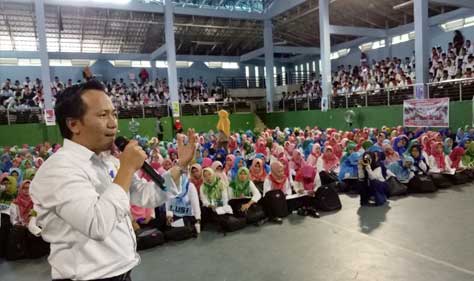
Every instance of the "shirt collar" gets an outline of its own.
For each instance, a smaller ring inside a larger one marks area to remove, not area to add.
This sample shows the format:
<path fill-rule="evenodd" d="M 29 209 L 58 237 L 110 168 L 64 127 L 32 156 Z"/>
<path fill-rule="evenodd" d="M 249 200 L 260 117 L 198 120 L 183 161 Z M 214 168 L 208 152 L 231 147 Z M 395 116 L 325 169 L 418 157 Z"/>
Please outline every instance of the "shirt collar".
<path fill-rule="evenodd" d="M 68 139 L 64 139 L 63 148 L 64 150 L 69 151 L 75 154 L 75 156 L 83 160 L 90 160 L 95 154 L 95 153 L 84 146 L 81 145 Z"/>

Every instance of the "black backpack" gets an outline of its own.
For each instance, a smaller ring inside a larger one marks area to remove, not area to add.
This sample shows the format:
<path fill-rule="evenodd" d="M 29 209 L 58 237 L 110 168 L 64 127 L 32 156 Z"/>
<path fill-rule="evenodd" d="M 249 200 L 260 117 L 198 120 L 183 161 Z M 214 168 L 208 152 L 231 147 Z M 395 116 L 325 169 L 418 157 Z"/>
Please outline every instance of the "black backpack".
<path fill-rule="evenodd" d="M 424 175 L 417 175 L 411 179 L 408 184 L 408 192 L 411 193 L 429 193 L 436 192 L 438 189 L 436 185 L 432 181 L 431 177 Z"/>
<path fill-rule="evenodd" d="M 219 224 L 221 227 L 224 234 L 228 232 L 233 232 L 242 229 L 246 226 L 247 221 L 245 217 L 236 217 L 232 215 L 226 214 L 224 215 L 220 215 L 219 218 Z"/>
<path fill-rule="evenodd" d="M 440 174 L 432 174 L 431 177 L 433 182 L 439 189 L 443 189 L 451 187 L 453 185 L 451 180 L 453 177 L 452 175 Z"/>
<path fill-rule="evenodd" d="M 27 234 L 28 230 L 25 226 L 15 225 L 10 230 L 6 247 L 6 254 L 5 256 L 6 260 L 17 260 L 22 259 L 27 257 Z"/>
<path fill-rule="evenodd" d="M 400 182 L 397 178 L 392 176 L 387 180 L 388 188 L 388 196 L 390 197 L 395 196 L 399 196 L 406 195 L 408 192 L 408 187 L 404 184 Z"/>
<path fill-rule="evenodd" d="M 338 194 L 334 187 L 334 183 L 330 185 L 326 185 L 322 186 L 317 189 L 315 194 L 316 208 L 323 211 L 331 211 L 340 210 L 342 207 L 340 199 Z"/>
<path fill-rule="evenodd" d="M 143 250 L 155 247 L 161 245 L 165 242 L 163 233 L 160 231 L 156 229 L 141 229 L 136 232 L 137 241 L 137 250 Z"/>
<path fill-rule="evenodd" d="M 277 217 L 282 218 L 288 216 L 288 207 L 285 194 L 280 190 L 271 190 L 265 194 L 264 202 L 265 208 L 265 213 L 266 211 L 268 217 L 273 218 Z"/>
<path fill-rule="evenodd" d="M 189 239 L 193 237 L 197 237 L 195 232 L 191 227 L 187 226 L 182 226 L 184 227 L 173 227 L 171 228 L 172 229 L 166 230 L 164 234 L 167 241 L 180 241 Z"/>
<path fill-rule="evenodd" d="M 459 185 L 467 183 L 470 181 L 469 177 L 466 173 L 460 172 L 456 172 L 454 176 L 451 179 L 453 184 L 455 185 Z"/>

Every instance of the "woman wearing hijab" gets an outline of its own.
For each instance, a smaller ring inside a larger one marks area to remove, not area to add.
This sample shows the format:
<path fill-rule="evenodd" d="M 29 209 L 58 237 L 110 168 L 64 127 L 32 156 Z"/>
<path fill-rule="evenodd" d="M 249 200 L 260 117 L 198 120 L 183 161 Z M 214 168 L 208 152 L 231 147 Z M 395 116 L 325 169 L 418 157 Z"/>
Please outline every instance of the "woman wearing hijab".
<path fill-rule="evenodd" d="M 415 175 L 415 174 L 412 169 L 412 167 L 414 163 L 414 159 L 410 156 L 406 156 L 404 159 L 394 162 L 391 164 L 387 166 L 387 172 L 389 177 L 394 176 L 400 183 L 404 184 L 408 184 L 410 181 Z"/>
<path fill-rule="evenodd" d="M 166 201 L 166 219 L 169 231 L 172 223 L 179 220 L 183 220 L 185 227 L 194 234 L 201 232 L 201 211 L 199 199 L 199 191 L 185 173 L 180 175 L 176 175 L 171 182 L 176 190 L 181 190 L 181 192 L 176 196 Z M 165 236 L 169 235 L 165 230 Z M 180 185 L 180 189 L 176 187 Z"/>
<path fill-rule="evenodd" d="M 474 168 L 474 142 L 470 142 L 466 145 L 466 149 L 464 154 L 462 158 L 462 163 L 466 168 L 470 169 Z"/>
<path fill-rule="evenodd" d="M 203 221 L 207 223 L 216 219 L 220 215 L 227 214 L 229 209 L 232 210 L 228 204 L 228 195 L 227 190 L 222 181 L 216 176 L 214 170 L 209 167 L 204 169 L 203 170 L 203 183 L 200 190 L 200 196 L 202 203 L 202 213 Z"/>
<path fill-rule="evenodd" d="M 248 169 L 244 167 L 238 169 L 238 174 L 235 180 L 230 183 L 228 190 L 230 200 L 229 204 L 232 208 L 235 215 L 241 216 L 246 218 L 247 223 L 257 223 L 262 222 L 263 224 L 264 215 L 263 211 L 257 203 L 261 200 L 261 194 L 258 190 L 255 185 L 250 178 L 250 173 Z"/>
<path fill-rule="evenodd" d="M 468 182 L 471 181 L 472 177 L 472 169 L 469 169 L 464 166 L 462 162 L 462 158 L 465 153 L 465 152 L 464 148 L 458 146 L 453 149 L 449 156 L 449 163 L 452 169 L 455 169 L 455 177 L 454 184 L 463 184 Z"/>
<path fill-rule="evenodd" d="M 236 157 L 231 170 L 229 171 L 228 176 L 229 180 L 232 181 L 237 177 L 238 169 L 242 167 L 245 167 L 245 161 L 243 157 L 237 156 L 239 157 Z"/>
<path fill-rule="evenodd" d="M 267 173 L 264 167 L 264 163 L 262 159 L 255 158 L 252 162 L 252 164 L 250 168 L 250 178 L 252 182 L 256 185 L 257 189 L 261 192 L 263 192 L 263 184 L 267 176 Z"/>
<path fill-rule="evenodd" d="M 276 205 L 275 201 L 284 199 L 286 198 L 281 198 L 292 194 L 292 190 L 289 178 L 289 173 L 282 162 L 277 161 L 272 163 L 271 164 L 271 172 L 267 177 L 264 183 L 263 187 L 264 203 L 266 212 L 268 217 L 273 221 L 277 223 L 282 223 L 282 217 L 278 215 L 274 215 L 282 211 L 288 211 L 287 206 L 283 207 L 287 210 L 275 210 Z"/>
<path fill-rule="evenodd" d="M 10 204 L 12 200 L 16 198 L 17 194 L 17 181 L 15 177 L 7 175 L 9 174 L 7 173 L 3 173 L 0 177 L 0 203 L 8 205 Z"/>
<path fill-rule="evenodd" d="M 387 200 L 387 196 L 388 186 L 385 180 L 382 169 L 379 164 L 376 154 L 372 152 L 365 152 L 362 157 L 360 161 L 359 172 L 359 179 L 363 182 L 360 186 L 360 202 L 361 206 L 365 206 L 370 205 L 369 200 L 373 196 L 376 206 L 384 205 Z"/>
<path fill-rule="evenodd" d="M 340 171 L 338 177 L 339 181 L 344 182 L 346 186 L 344 189 L 349 190 L 355 189 L 355 185 L 357 181 L 358 177 L 358 167 L 359 161 L 361 154 L 356 151 L 356 144 L 353 142 L 348 142 L 345 151 L 344 155 L 340 163 Z"/>
<path fill-rule="evenodd" d="M 414 171 L 416 175 L 428 175 L 429 171 L 430 168 L 428 164 L 428 160 L 423 156 L 422 150 L 422 146 L 421 146 L 416 142 L 412 142 L 407 151 L 409 156 L 410 156 L 414 159 L 413 168 Z"/>
<path fill-rule="evenodd" d="M 314 143 L 311 150 L 311 153 L 308 157 L 306 162 L 311 166 L 316 169 L 317 167 L 317 162 L 321 155 L 321 147 L 319 143 Z"/>
<path fill-rule="evenodd" d="M 189 181 L 193 184 L 199 194 L 200 190 L 200 189 L 203 183 L 202 169 L 200 165 L 196 163 L 196 164 L 191 165 L 190 170 L 190 174 Z"/>
<path fill-rule="evenodd" d="M 453 147 L 454 143 L 452 139 L 448 137 L 448 138 L 445 139 L 443 144 L 444 146 L 444 151 L 445 155 L 450 155 L 453 149 Z"/>
<path fill-rule="evenodd" d="M 393 147 L 389 144 L 384 144 L 383 147 L 385 158 L 384 163 L 387 168 L 390 164 L 391 164 L 400 160 L 400 156 L 398 152 L 394 151 Z"/>
<path fill-rule="evenodd" d="M 224 172 L 228 175 L 230 171 L 233 167 L 234 166 L 235 156 L 233 154 L 229 154 L 226 156 L 226 160 L 224 166 Z"/>
<path fill-rule="evenodd" d="M 408 142 L 409 141 L 407 136 L 403 135 L 399 135 L 401 136 L 396 137 L 393 144 L 393 150 L 398 153 L 398 154 L 401 158 L 402 156 L 405 152 L 407 148 Z"/>
<path fill-rule="evenodd" d="M 15 178 L 18 186 L 23 180 L 23 174 L 20 168 L 11 168 L 9 174 L 11 176 Z"/>
<path fill-rule="evenodd" d="M 225 188 L 226 187 L 229 185 L 229 180 L 227 176 L 224 172 L 223 166 L 221 162 L 219 161 L 214 161 L 211 166 L 211 167 L 214 171 L 217 177 L 219 177 L 222 182 L 223 182 Z"/>
<path fill-rule="evenodd" d="M 300 150 L 296 149 L 293 152 L 292 158 L 290 162 L 290 170 L 291 170 L 290 174 L 292 175 L 293 179 L 296 174 L 301 168 L 305 163 L 304 157 L 303 156 Z"/>
<path fill-rule="evenodd" d="M 450 167 L 450 165 L 449 156 L 445 155 L 444 151 L 444 147 L 442 143 L 440 142 L 436 142 L 432 147 L 431 154 L 428 159 L 431 173 L 440 174 L 440 173 L 449 174 L 454 174 L 455 171 Z"/>
<path fill-rule="evenodd" d="M 18 196 L 12 202 L 10 206 L 10 217 L 12 225 L 18 225 L 27 226 L 30 220 L 31 214 L 32 216 L 33 204 L 29 192 L 29 187 L 31 182 L 30 180 L 26 180 L 21 183 L 18 193 Z"/>
<path fill-rule="evenodd" d="M 326 145 L 324 151 L 323 155 L 318 159 L 317 164 L 317 171 L 319 171 L 319 175 L 321 180 L 321 185 L 326 185 L 330 183 L 338 180 L 337 178 L 340 171 L 340 161 L 338 157 L 333 153 L 333 149 L 331 145 Z"/>
<path fill-rule="evenodd" d="M 319 218 L 319 214 L 317 213 L 316 208 L 315 191 L 317 187 L 318 178 L 318 174 L 315 168 L 308 164 L 306 164 L 297 172 L 294 183 L 294 189 L 297 194 L 302 196 L 293 200 L 297 201 L 298 210 L 298 214 L 305 216 L 309 215 L 316 218 Z M 288 208 L 291 209 L 291 207 Z"/>

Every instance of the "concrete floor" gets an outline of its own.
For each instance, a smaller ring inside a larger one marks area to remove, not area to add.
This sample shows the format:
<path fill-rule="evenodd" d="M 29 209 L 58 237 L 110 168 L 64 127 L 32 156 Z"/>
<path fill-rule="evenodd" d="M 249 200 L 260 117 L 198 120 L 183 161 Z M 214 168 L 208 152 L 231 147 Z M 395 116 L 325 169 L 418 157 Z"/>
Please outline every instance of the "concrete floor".
<path fill-rule="evenodd" d="M 241 231 L 226 235 L 205 231 L 198 239 L 175 243 L 170 243 L 160 247 L 141 252 L 142 262 L 133 272 L 133 281 L 164 280 L 194 280 L 207 281 L 262 280 L 267 281 L 308 280 L 368 280 L 372 281 L 417 280 L 443 281 L 450 280 L 465 281 L 474 279 L 474 183 L 431 194 L 415 196 L 391 200 L 388 207 L 359 207 L 358 199 L 342 195 L 343 209 L 336 213 L 323 215 L 322 219 L 304 218 L 293 214 L 280 225 L 267 224 L 259 228 L 250 226 Z M 0 261 L 0 281 L 50 280 L 50 269 L 45 259 L 11 262 Z"/>

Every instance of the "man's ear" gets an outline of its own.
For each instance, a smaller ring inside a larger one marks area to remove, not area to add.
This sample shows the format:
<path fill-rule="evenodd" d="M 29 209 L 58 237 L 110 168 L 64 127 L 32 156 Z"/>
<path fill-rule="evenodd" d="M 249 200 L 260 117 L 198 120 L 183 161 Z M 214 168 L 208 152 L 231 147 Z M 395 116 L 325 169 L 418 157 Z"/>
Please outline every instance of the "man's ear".
<path fill-rule="evenodd" d="M 66 120 L 66 124 L 69 129 L 73 134 L 73 135 L 77 135 L 80 134 L 80 124 L 81 124 L 80 120 L 72 118 L 67 118 Z"/>

